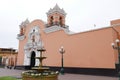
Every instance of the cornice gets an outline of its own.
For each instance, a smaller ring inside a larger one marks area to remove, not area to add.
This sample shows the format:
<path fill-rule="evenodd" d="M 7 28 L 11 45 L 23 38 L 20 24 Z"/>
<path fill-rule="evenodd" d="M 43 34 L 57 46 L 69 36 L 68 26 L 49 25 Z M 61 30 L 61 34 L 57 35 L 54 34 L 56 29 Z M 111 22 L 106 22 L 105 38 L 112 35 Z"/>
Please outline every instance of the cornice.
<path fill-rule="evenodd" d="M 55 25 L 44 29 L 45 34 L 46 33 L 50 33 L 55 32 L 61 30 L 65 30 L 63 31 L 67 34 L 74 34 L 74 32 L 70 31 L 67 25 L 64 27 L 59 26 Z"/>
<path fill-rule="evenodd" d="M 120 26 L 120 23 L 116 24 L 111 25 L 111 27 L 116 27 Z"/>
<path fill-rule="evenodd" d="M 25 36 L 23 35 L 18 34 L 17 37 L 18 40 L 24 40 L 25 38 Z"/>

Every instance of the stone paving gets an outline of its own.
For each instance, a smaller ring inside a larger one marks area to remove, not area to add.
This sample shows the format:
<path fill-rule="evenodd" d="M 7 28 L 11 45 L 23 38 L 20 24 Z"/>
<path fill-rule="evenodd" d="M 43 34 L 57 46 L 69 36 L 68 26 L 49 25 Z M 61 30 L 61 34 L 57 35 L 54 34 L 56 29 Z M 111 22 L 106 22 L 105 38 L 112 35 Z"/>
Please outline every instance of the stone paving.
<path fill-rule="evenodd" d="M 74 74 L 64 74 L 66 75 L 61 75 L 59 76 L 59 80 L 118 80 L 117 77 L 112 77 L 100 76 L 96 76 L 88 75 Z"/>
<path fill-rule="evenodd" d="M 57 80 L 118 80 L 118 78 L 117 77 L 113 77 L 101 76 L 85 75 L 79 74 L 67 74 L 67 73 L 63 75 L 60 74 L 58 78 L 60 78 Z M 0 68 L 0 77 L 3 76 L 10 76 L 18 78 L 21 78 L 21 73 L 23 70 L 10 69 Z"/>

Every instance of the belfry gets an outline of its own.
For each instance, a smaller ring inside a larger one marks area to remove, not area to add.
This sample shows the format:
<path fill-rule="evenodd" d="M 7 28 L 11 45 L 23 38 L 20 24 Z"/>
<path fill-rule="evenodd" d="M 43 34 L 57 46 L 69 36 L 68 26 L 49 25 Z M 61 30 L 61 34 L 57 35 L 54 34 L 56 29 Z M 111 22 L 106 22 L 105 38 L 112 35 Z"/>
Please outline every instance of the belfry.
<path fill-rule="evenodd" d="M 47 21 L 47 26 L 45 27 L 48 27 L 56 25 L 62 27 L 66 27 L 65 22 L 65 18 L 66 14 L 64 10 L 59 8 L 59 7 L 56 3 L 56 6 L 52 9 L 50 9 L 47 13 L 48 20 Z"/>

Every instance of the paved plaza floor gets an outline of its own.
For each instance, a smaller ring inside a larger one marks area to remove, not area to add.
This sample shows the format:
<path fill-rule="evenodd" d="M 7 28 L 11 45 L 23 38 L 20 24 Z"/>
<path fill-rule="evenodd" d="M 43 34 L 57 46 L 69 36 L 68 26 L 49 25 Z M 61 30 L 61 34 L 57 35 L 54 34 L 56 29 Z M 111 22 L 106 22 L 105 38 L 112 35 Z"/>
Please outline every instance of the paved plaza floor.
<path fill-rule="evenodd" d="M 57 80 L 118 80 L 118 78 L 117 77 L 113 77 L 101 76 L 88 75 L 76 74 L 67 74 L 67 73 L 63 75 L 60 74 L 58 78 L 60 78 Z M 23 70 L 10 69 L 0 68 L 0 77 L 3 76 L 10 76 L 18 78 L 21 78 L 21 73 Z"/>

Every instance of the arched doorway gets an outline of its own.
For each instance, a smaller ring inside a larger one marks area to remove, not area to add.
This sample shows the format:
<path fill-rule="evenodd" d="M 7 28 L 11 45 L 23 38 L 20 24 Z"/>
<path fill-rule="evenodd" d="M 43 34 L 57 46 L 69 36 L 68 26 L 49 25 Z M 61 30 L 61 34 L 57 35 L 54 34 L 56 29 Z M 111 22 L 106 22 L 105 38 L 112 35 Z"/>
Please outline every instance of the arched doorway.
<path fill-rule="evenodd" d="M 31 54 L 30 63 L 30 67 L 34 67 L 35 65 L 35 57 L 36 55 L 34 51 L 32 51 Z"/>

